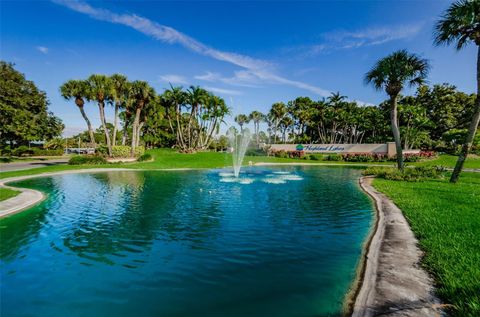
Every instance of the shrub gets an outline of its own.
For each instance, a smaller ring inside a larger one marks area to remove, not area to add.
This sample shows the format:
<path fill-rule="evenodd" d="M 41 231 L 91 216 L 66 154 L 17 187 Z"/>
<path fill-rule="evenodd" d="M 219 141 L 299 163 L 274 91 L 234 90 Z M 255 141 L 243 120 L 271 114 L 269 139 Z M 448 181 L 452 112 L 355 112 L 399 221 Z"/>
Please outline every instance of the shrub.
<path fill-rule="evenodd" d="M 8 163 L 13 161 L 11 158 L 7 157 L 0 157 L 0 162 L 3 163 Z"/>
<path fill-rule="evenodd" d="M 113 146 L 112 149 L 112 157 L 117 158 L 131 157 L 131 147 L 129 146 L 117 145 L 119 146 Z M 143 146 L 135 147 L 135 151 L 134 155 L 135 157 L 139 157 L 144 154 L 145 150 Z M 108 153 L 108 152 L 109 151 L 105 152 Z"/>
<path fill-rule="evenodd" d="M 27 156 L 33 154 L 33 150 L 28 147 L 29 146 L 22 145 L 12 151 L 14 156 Z"/>
<path fill-rule="evenodd" d="M 248 149 L 245 155 L 248 156 L 265 156 L 267 153 L 262 149 Z"/>
<path fill-rule="evenodd" d="M 281 150 L 273 152 L 273 154 L 275 157 L 284 158 L 288 158 L 288 154 L 287 152 L 283 150 Z"/>
<path fill-rule="evenodd" d="M 139 162 L 149 161 L 153 159 L 151 155 L 152 154 L 146 153 L 142 155 L 136 160 Z"/>
<path fill-rule="evenodd" d="M 331 154 L 323 156 L 323 160 L 326 161 L 340 161 L 342 160 L 342 156 L 337 154 Z"/>
<path fill-rule="evenodd" d="M 303 151 L 291 151 L 287 152 L 288 157 L 291 158 L 303 158 L 305 156 L 305 152 Z"/>
<path fill-rule="evenodd" d="M 70 165 L 78 165 L 93 164 L 91 165 L 98 164 L 105 164 L 107 163 L 104 157 L 97 155 L 78 155 L 71 157 L 68 163 Z"/>
<path fill-rule="evenodd" d="M 421 181 L 427 179 L 436 178 L 440 178 L 444 176 L 445 168 L 441 166 L 434 167 L 424 167 L 406 168 L 403 173 L 399 170 L 394 168 L 378 167 L 370 167 L 363 171 L 362 175 L 369 175 L 390 180 L 407 181 Z"/>
<path fill-rule="evenodd" d="M 38 156 L 59 156 L 63 155 L 64 152 L 63 149 L 56 149 L 54 150 L 37 148 L 33 148 L 33 155 Z"/>

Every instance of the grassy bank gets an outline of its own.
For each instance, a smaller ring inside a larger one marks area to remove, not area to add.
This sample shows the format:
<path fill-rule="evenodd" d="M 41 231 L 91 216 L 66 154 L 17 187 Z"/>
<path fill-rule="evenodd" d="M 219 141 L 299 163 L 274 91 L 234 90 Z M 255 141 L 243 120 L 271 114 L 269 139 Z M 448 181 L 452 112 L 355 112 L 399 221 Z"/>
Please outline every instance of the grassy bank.
<path fill-rule="evenodd" d="M 0 201 L 3 201 L 16 196 L 21 193 L 20 192 L 20 191 L 13 190 L 6 188 L 1 188 L 0 186 Z"/>
<path fill-rule="evenodd" d="M 438 289 L 438 294 L 446 303 L 454 305 L 453 316 L 480 316 L 480 183 L 480 174 L 464 173 L 459 184 L 449 184 L 448 179 L 442 180 L 432 180 L 421 182 L 406 182 L 375 179 L 373 184 L 376 188 L 390 197 L 403 212 L 420 242 L 420 247 L 426 252 L 422 264 L 435 278 Z"/>
<path fill-rule="evenodd" d="M 139 162 L 119 164 L 86 165 L 76 166 L 62 165 L 50 166 L 20 171 L 4 172 L 0 173 L 0 179 L 17 176 L 33 175 L 51 172 L 89 168 L 117 168 L 150 169 L 189 168 L 218 168 L 227 167 L 232 165 L 231 155 L 226 153 L 210 152 L 201 152 L 193 154 L 183 154 L 170 149 L 154 149 L 146 152 L 153 156 L 153 161 L 147 162 Z M 284 163 L 333 164 L 359 166 L 377 165 L 394 166 L 394 162 L 366 162 L 358 163 L 354 162 L 332 161 L 320 161 L 296 159 L 270 157 L 262 156 L 247 156 L 244 160 L 244 164 L 248 164 L 249 160 L 253 163 Z M 442 165 L 446 167 L 454 167 L 457 157 L 448 155 L 442 155 L 435 159 L 422 162 L 407 163 L 412 166 L 423 165 L 429 166 Z M 474 158 L 470 158 L 466 161 L 465 168 L 480 168 L 480 156 Z"/>

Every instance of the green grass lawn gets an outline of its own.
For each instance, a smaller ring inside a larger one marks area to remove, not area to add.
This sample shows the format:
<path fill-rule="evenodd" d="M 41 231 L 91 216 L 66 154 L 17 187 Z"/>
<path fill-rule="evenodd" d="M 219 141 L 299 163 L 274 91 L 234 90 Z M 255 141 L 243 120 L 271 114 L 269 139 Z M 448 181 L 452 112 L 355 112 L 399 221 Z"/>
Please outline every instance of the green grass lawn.
<path fill-rule="evenodd" d="M 19 171 L 4 172 L 0 173 L 0 179 L 16 176 L 33 175 L 49 172 L 53 172 L 67 170 L 72 170 L 88 168 L 130 168 L 153 169 L 184 168 L 220 168 L 232 165 L 231 155 L 226 153 L 210 152 L 201 152 L 193 154 L 187 154 L 179 153 L 171 149 L 155 149 L 147 151 L 155 160 L 148 162 L 139 162 L 118 164 L 88 165 L 75 166 L 63 165 L 58 165 Z M 335 161 L 317 161 L 311 160 L 289 159 L 261 156 L 246 156 L 243 163 L 247 165 L 250 160 L 254 163 L 262 162 L 269 163 L 289 163 L 328 164 L 343 165 L 364 166 L 373 164 L 377 165 L 394 166 L 394 162 L 380 162 L 362 163 Z M 436 159 L 423 162 L 407 163 L 412 166 L 421 165 L 442 165 L 448 167 L 454 167 L 457 157 L 448 155 L 443 155 Z M 465 165 L 466 168 L 480 168 L 480 157 L 468 159 Z"/>
<path fill-rule="evenodd" d="M 454 305 L 453 316 L 480 316 L 480 174 L 468 173 L 463 173 L 460 182 L 456 184 L 448 184 L 448 179 L 440 180 L 430 180 L 422 182 L 413 182 L 391 181 L 383 179 L 375 179 L 373 184 L 379 190 L 388 195 L 403 212 L 420 242 L 420 246 L 425 252 L 425 256 L 422 262 L 423 266 L 433 275 L 436 281 L 439 295 L 446 303 Z"/>
<path fill-rule="evenodd" d="M 13 190 L 6 188 L 4 188 L 0 187 L 0 201 L 3 201 L 16 196 L 21 192 L 19 191 Z"/>

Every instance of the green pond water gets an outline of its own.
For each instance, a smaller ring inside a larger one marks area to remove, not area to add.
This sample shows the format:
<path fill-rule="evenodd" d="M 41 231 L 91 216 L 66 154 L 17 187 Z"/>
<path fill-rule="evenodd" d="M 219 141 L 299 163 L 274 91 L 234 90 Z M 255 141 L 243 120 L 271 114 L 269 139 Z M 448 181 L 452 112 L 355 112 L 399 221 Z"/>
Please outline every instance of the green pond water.
<path fill-rule="evenodd" d="M 118 171 L 105 173 L 73 174 L 31 179 L 15 184 L 41 190 L 49 196 L 43 203 L 19 214 L 0 220 L 1 316 L 306 316 L 340 316 L 343 300 L 354 278 L 362 247 L 373 219 L 373 204 L 358 186 L 359 170 L 344 168 L 289 167 L 268 169 L 250 168 L 242 176 L 240 183 L 222 170 L 169 172 L 151 171 Z"/>

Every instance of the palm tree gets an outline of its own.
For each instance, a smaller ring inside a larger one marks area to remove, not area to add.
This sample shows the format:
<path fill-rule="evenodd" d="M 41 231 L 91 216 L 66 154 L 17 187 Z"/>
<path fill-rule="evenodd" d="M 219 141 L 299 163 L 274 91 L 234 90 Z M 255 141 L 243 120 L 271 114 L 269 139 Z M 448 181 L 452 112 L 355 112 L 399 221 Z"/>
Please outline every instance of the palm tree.
<path fill-rule="evenodd" d="M 88 94 L 88 100 L 95 101 L 98 103 L 99 110 L 101 123 L 103 128 L 107 145 L 108 151 L 109 156 L 112 156 L 112 147 L 110 138 L 110 134 L 106 123 L 105 116 L 105 101 L 108 101 L 112 99 L 113 91 L 111 82 L 109 77 L 103 75 L 95 74 L 90 76 L 87 80 Z"/>
<path fill-rule="evenodd" d="M 186 150 L 186 145 L 185 141 L 184 132 L 183 121 L 181 117 L 182 113 L 182 109 L 187 99 L 187 95 L 180 86 L 176 87 L 171 85 L 169 90 L 168 88 L 161 97 L 161 103 L 165 108 L 167 117 L 170 127 L 172 131 L 176 136 L 176 140 L 177 144 L 181 149 Z M 173 108 L 174 114 L 174 119 L 172 113 L 171 108 Z"/>
<path fill-rule="evenodd" d="M 239 125 L 241 129 L 241 133 L 243 130 L 243 126 L 244 124 L 248 124 L 249 120 L 249 117 L 244 114 L 238 114 L 234 119 L 237 124 L 239 124 Z"/>
<path fill-rule="evenodd" d="M 273 104 L 269 112 L 269 116 L 272 121 L 273 129 L 274 141 L 276 144 L 277 136 L 277 131 L 280 123 L 283 118 L 288 114 L 288 110 L 286 105 L 282 102 L 278 102 Z"/>
<path fill-rule="evenodd" d="M 398 169 L 404 171 L 403 154 L 399 126 L 398 127 L 397 104 L 397 99 L 405 84 L 412 86 L 424 84 L 429 68 L 428 61 L 414 54 L 410 54 L 405 50 L 401 50 L 393 53 L 377 62 L 371 70 L 365 75 L 365 82 L 374 86 L 378 90 L 384 89 L 390 98 L 390 105 L 391 127 L 396 145 L 397 161 Z"/>
<path fill-rule="evenodd" d="M 119 74 L 115 74 L 110 77 L 113 89 L 113 100 L 115 104 L 114 126 L 112 138 L 112 145 L 115 146 L 116 144 L 116 136 L 118 128 L 118 114 L 120 108 L 125 108 L 126 101 L 128 89 L 129 89 L 128 85 L 128 81 L 126 76 Z"/>
<path fill-rule="evenodd" d="M 261 123 L 264 119 L 264 114 L 258 111 L 254 111 L 250 113 L 249 118 L 249 119 L 253 121 L 254 125 L 254 132 L 256 136 L 256 141 L 258 147 L 259 144 L 259 129 L 260 121 Z"/>
<path fill-rule="evenodd" d="M 464 163 L 471 149 L 480 120 L 480 2 L 476 0 L 460 0 L 450 5 L 444 15 L 437 23 L 435 29 L 435 45 L 455 43 L 457 51 L 461 49 L 471 42 L 475 43 L 477 47 L 477 104 L 469 127 L 467 136 L 450 179 L 450 182 L 456 183 L 463 168 Z"/>
<path fill-rule="evenodd" d="M 95 140 L 93 130 L 90 121 L 87 116 L 84 110 L 85 98 L 87 94 L 87 86 L 85 82 L 81 80 L 69 80 L 63 84 L 60 88 L 61 96 L 67 100 L 75 98 L 75 104 L 79 109 L 84 119 L 87 124 L 89 136 L 90 137 L 90 141 L 95 147 Z"/>
<path fill-rule="evenodd" d="M 188 144 L 189 150 L 194 150 L 195 137 L 192 124 L 198 124 L 197 120 L 197 116 L 200 110 L 200 107 L 205 104 L 208 98 L 208 92 L 204 89 L 197 86 L 191 86 L 187 91 L 187 102 L 191 105 L 191 109 L 187 131 L 188 135 Z"/>
<path fill-rule="evenodd" d="M 139 144 L 140 122 L 142 111 L 147 104 L 151 101 L 155 99 L 155 91 L 147 82 L 143 81 L 133 81 L 131 84 L 131 94 L 135 101 L 133 105 L 133 112 L 135 113 L 132 131 L 131 155 L 133 156 L 135 152 L 135 147 Z"/>

